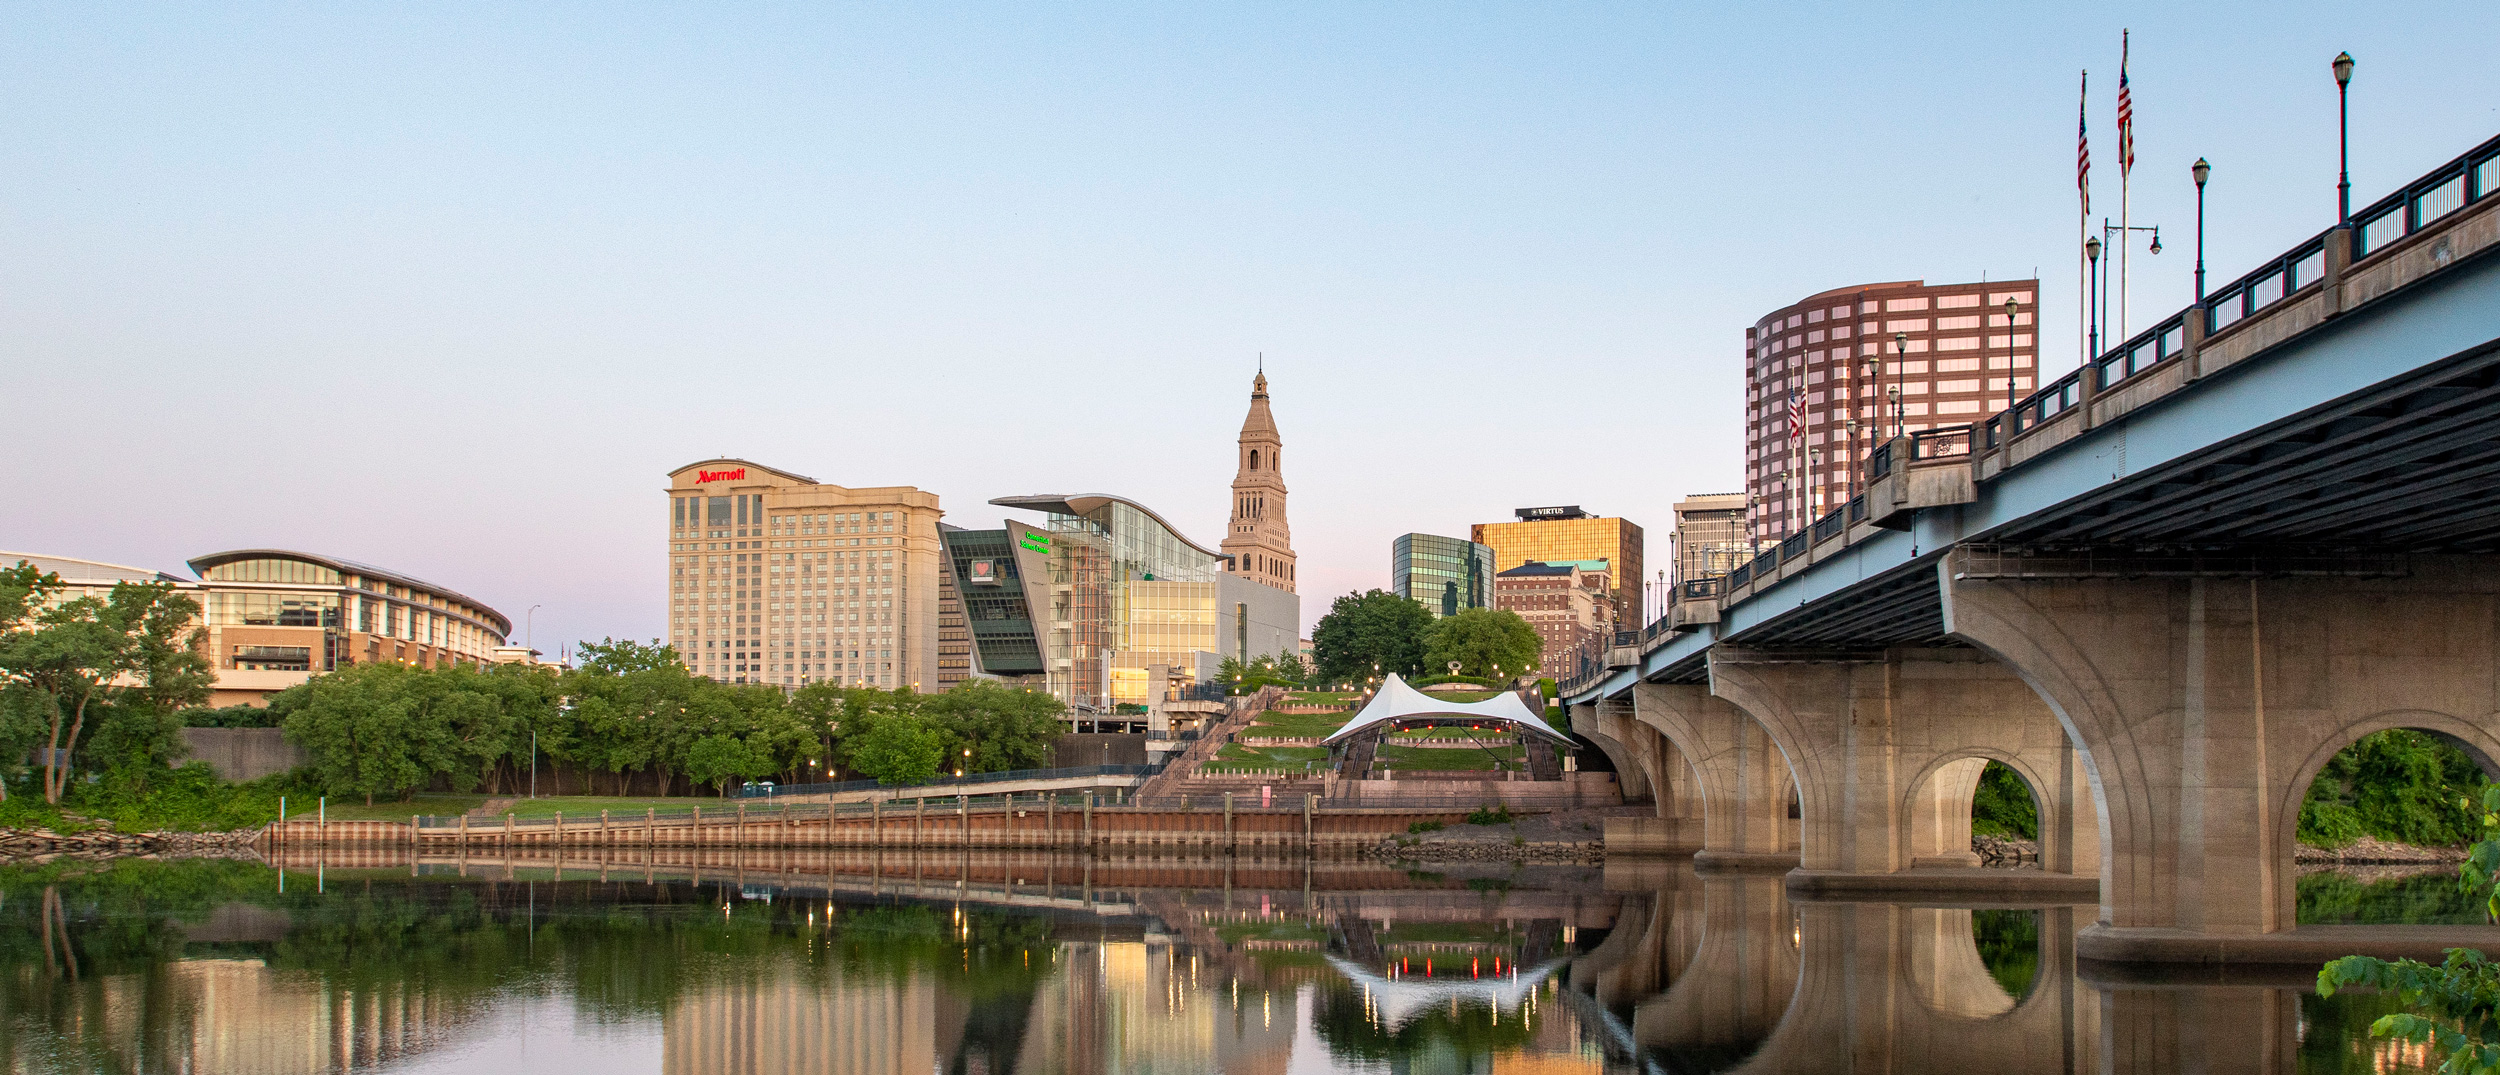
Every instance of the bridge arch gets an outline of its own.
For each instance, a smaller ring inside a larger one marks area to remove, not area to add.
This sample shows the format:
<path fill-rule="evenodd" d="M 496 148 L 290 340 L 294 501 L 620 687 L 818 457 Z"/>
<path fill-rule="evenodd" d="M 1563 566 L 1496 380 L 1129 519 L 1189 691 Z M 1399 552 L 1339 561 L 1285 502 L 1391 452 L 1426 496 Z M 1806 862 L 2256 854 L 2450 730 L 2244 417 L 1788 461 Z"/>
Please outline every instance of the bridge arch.
<path fill-rule="evenodd" d="M 1905 793 L 1899 809 L 1900 839 L 1914 868 L 1936 866 L 1976 866 L 1982 864 L 1970 847 L 1978 789 L 1988 763 L 2003 764 L 2022 780 L 2045 836 L 2054 808 L 2039 791 L 2041 779 L 2016 753 L 1988 746 L 1974 745 L 1941 751 L 1904 782 Z"/>
<path fill-rule="evenodd" d="M 2486 778 L 2500 781 L 2500 737 L 2490 729 L 2500 728 L 2500 713 L 2473 720 L 2424 709 L 2397 709 L 2373 713 L 2319 729 L 2315 744 L 2278 783 L 2270 844 L 2276 870 L 2284 877 L 2296 876 L 2299 815 L 2312 786 L 2335 756 L 2372 734 L 2399 729 L 2423 732 L 2458 749 L 2481 770 Z M 2296 915 L 2297 893 L 2295 884 L 2278 885 L 2278 914 L 2289 923 Z"/>

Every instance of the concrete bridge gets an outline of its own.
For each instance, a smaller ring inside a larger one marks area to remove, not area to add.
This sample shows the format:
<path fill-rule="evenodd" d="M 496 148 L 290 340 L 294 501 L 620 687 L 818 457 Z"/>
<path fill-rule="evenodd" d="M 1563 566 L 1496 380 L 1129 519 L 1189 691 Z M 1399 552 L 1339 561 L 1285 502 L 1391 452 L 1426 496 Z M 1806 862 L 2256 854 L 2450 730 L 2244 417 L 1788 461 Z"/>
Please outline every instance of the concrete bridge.
<path fill-rule="evenodd" d="M 2075 951 L 2084 960 L 2201 962 L 2309 958 L 2294 929 L 2294 832 L 2302 796 L 2326 760 L 2361 736 L 2387 728 L 2421 728 L 2459 745 L 2491 771 L 2500 751 L 2500 138 L 2490 141 L 2282 255 L 1981 424 L 1895 438 L 1870 456 L 1862 494 L 1725 578 L 1693 585 L 1670 612 L 1563 686 L 1573 728 L 1610 755 L 1628 796 L 1654 800 L 1658 815 L 1610 829 L 1609 845 L 1695 852 L 1707 867 L 1794 867 L 1788 890 L 1827 895 L 2000 885 L 1966 868 L 1971 793 L 1987 760 L 2008 764 L 2032 786 L 2041 809 L 2045 871 L 2021 882 L 2054 890 L 2062 879 L 2101 906 Z"/>

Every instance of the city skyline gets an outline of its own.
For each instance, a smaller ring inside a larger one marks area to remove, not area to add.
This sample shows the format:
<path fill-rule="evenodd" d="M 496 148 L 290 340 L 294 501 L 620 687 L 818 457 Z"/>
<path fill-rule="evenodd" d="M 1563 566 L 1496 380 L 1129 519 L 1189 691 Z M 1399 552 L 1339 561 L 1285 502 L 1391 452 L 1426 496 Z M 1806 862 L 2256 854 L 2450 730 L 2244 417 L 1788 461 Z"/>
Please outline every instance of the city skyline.
<path fill-rule="evenodd" d="M 539 648 L 604 636 L 661 638 L 647 476 L 700 457 L 769 459 L 847 486 L 915 485 L 967 523 L 995 496 L 1084 484 L 1159 505 L 1192 540 L 1216 541 L 1240 381 L 1264 352 L 1294 460 L 1305 623 L 1345 591 L 1390 586 L 1379 550 L 1400 532 L 1453 533 L 1526 504 L 1586 503 L 1661 531 L 1678 497 L 1742 486 L 1741 328 L 1799 296 L 1864 280 L 2041 277 L 2043 375 L 2073 366 L 2073 75 L 2092 69 L 2096 210 L 2116 205 L 2113 92 L 2118 29 L 2132 25 L 2139 132 L 2133 220 L 2162 223 L 2171 254 L 2134 259 L 2137 328 L 2188 301 L 2190 160 L 2215 160 L 2206 260 L 2225 279 L 2312 231 L 2333 193 L 2331 55 L 2354 52 L 2354 196 L 2360 204 L 2500 126 L 2492 74 L 2469 61 L 2500 15 L 2468 8 L 2427 42 L 2323 6 L 2251 25 L 2245 9 L 2047 15 L 1983 33 L 1968 18 L 1609 12 L 1505 16 L 1168 14 L 1156 19 L 1023 13 L 977 25 L 906 13 L 692 23 L 638 10 L 586 31 L 587 15 L 330 14 L 9 12 L 4 85 L 35 106 L 8 116 L 2 358 L 31 406 L 0 443 L 39 482 L 88 491 L 77 512 L 28 496 L 0 505 L 0 545 L 172 571 L 201 548 L 285 547 L 405 567 L 514 615 L 537 604 Z M 1794 138 L 1825 146 L 1827 168 L 1765 167 Z M 1713 36 L 1758 46 L 1720 55 L 1678 43 Z M 1976 58 L 1948 79 L 1934 75 L 1939 50 Z"/>

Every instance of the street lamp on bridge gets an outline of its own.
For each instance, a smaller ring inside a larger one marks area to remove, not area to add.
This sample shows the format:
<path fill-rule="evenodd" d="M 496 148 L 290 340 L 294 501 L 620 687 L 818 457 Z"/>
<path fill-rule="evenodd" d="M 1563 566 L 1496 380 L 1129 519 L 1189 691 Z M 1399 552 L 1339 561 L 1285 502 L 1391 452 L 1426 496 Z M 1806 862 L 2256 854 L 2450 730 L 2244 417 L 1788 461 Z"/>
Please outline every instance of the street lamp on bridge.
<path fill-rule="evenodd" d="M 2348 119 L 2348 87 L 2355 62 L 2348 51 L 2339 53 L 2331 65 L 2338 88 L 2339 182 L 2339 225 L 2349 223 Z"/>
<path fill-rule="evenodd" d="M 2196 239 L 2196 259 L 2194 273 L 2195 304 L 2202 306 L 2206 295 L 2204 245 L 2204 195 L 2211 167 L 2207 160 L 2201 157 L 2191 168 L 2197 192 Z"/>

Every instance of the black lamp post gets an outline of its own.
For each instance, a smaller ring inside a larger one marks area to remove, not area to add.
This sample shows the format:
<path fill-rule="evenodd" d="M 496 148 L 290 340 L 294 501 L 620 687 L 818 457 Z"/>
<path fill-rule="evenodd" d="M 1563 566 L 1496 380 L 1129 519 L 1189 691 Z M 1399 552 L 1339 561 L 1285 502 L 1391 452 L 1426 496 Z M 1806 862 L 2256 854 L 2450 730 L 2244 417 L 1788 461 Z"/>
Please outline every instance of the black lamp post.
<path fill-rule="evenodd" d="M 2354 63 L 2349 52 L 2341 52 L 2331 64 L 2338 87 L 2339 105 L 2339 224 L 2349 222 L 2348 122 L 2348 87 Z"/>
<path fill-rule="evenodd" d="M 2100 236 L 2086 239 L 2085 250 L 2090 266 L 2090 283 L 2088 288 L 2090 307 L 2088 314 L 2090 338 L 2090 362 L 2095 364 L 2100 356 L 2099 298 L 2100 300 L 2098 266 L 2103 244 Z"/>
<path fill-rule="evenodd" d="M 1894 419 L 1894 438 L 1903 435 L 1902 409 L 1900 404 L 1902 379 L 1906 361 L 1906 332 L 1896 332 L 1894 336 L 1896 347 L 1896 360 L 1893 371 L 1894 381 L 1889 393 Z"/>
<path fill-rule="evenodd" d="M 2195 291 L 2195 303 L 2202 305 L 2206 295 L 2204 247 L 2204 194 L 2211 167 L 2207 161 L 2201 157 L 2191 168 L 2197 192 Z"/>
<path fill-rule="evenodd" d="M 2015 331 L 2017 300 L 2009 295 L 2005 303 L 2005 310 L 2008 321 L 2008 418 L 2006 433 L 2009 442 L 2014 429 L 2012 413 L 2017 401 L 2016 378 L 2016 350 Z"/>

